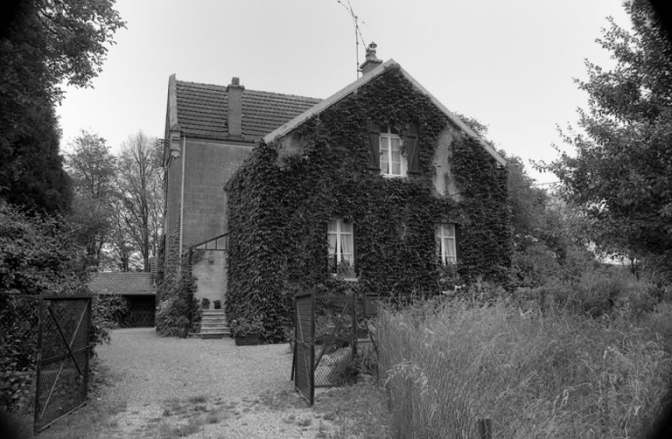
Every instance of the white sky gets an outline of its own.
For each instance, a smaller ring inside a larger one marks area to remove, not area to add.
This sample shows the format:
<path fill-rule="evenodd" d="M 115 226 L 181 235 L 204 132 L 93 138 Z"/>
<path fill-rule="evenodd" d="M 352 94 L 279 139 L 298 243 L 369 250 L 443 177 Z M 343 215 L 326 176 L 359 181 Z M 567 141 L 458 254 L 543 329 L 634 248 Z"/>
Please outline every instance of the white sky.
<path fill-rule="evenodd" d="M 610 66 L 609 54 L 594 41 L 608 25 L 606 17 L 611 15 L 619 25 L 629 28 L 629 18 L 618 0 L 349 0 L 355 12 L 365 24 L 359 24 L 365 43 L 376 42 L 378 57 L 385 61 L 392 58 L 451 110 L 473 117 L 489 126 L 489 138 L 508 153 L 523 157 L 529 174 L 542 183 L 556 180 L 552 174 L 538 174 L 527 164 L 529 159 L 550 161 L 558 155 L 551 145 L 561 144 L 555 127 L 577 122 L 576 108 L 586 106 L 587 98 L 575 85 L 572 78 L 586 78 L 585 58 L 602 66 Z M 58 111 L 63 132 L 62 150 L 67 153 L 69 144 L 82 128 L 103 136 L 114 151 L 132 134 L 141 129 L 149 136 L 163 137 L 169 76 L 175 72 L 179 80 L 225 85 L 236 75 L 247 89 L 326 98 L 356 79 L 355 38 L 353 20 L 338 0 L 119 0 L 116 7 L 128 26 L 117 33 L 102 72 L 89 89 L 69 89 Z M 364 45 L 359 45 L 359 63 L 363 61 Z"/>

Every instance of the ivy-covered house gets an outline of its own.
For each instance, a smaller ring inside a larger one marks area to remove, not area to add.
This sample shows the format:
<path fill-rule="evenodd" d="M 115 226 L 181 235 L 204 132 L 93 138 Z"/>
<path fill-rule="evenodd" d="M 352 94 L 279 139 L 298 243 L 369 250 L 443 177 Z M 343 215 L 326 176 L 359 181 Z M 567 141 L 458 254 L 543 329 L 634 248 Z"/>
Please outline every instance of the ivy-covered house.
<path fill-rule="evenodd" d="M 229 320 L 259 317 L 264 323 L 264 339 L 272 340 L 283 338 L 282 327 L 290 319 L 293 295 L 299 288 L 333 289 L 356 285 L 360 291 L 381 296 L 435 293 L 446 289 L 446 282 L 467 282 L 479 279 L 504 281 L 510 264 L 511 232 L 504 158 L 392 60 L 384 63 L 376 58 L 375 47 L 368 48 L 362 77 L 325 100 L 245 89 L 235 77 L 227 87 L 179 81 L 173 76 L 169 79 L 164 158 L 166 205 L 163 249 L 159 266 L 159 280 L 194 287 L 196 300 L 222 301 Z M 190 253 L 187 280 L 179 266 Z"/>
<path fill-rule="evenodd" d="M 227 203 L 228 251 L 226 310 L 229 318 L 262 318 L 265 328 L 263 336 L 268 340 L 281 339 L 281 328 L 291 317 L 292 298 L 297 288 L 330 289 L 352 284 L 364 292 L 385 296 L 412 293 L 425 295 L 440 292 L 446 279 L 504 281 L 510 264 L 511 246 L 510 212 L 507 198 L 505 161 L 500 155 L 393 60 L 382 63 L 370 47 L 361 78 L 265 135 L 226 184 Z"/>

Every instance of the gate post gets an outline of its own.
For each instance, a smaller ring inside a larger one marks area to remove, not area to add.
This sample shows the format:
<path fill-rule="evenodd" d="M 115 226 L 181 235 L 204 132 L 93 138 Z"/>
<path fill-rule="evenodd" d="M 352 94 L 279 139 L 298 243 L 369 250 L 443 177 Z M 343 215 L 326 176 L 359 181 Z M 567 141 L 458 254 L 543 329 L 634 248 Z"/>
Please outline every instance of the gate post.
<path fill-rule="evenodd" d="M 33 418 L 33 429 L 35 434 L 39 433 L 39 427 L 40 399 L 41 377 L 42 348 L 43 338 L 44 314 L 44 301 L 42 296 L 40 295 L 38 302 L 39 311 L 38 314 L 38 336 L 36 358 L 35 381 L 35 412 Z"/>

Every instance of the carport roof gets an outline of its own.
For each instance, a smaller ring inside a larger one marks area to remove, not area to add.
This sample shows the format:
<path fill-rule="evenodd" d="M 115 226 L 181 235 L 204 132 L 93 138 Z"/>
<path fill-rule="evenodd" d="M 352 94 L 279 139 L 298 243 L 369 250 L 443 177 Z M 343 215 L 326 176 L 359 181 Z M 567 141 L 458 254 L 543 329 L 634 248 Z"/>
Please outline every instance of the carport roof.
<path fill-rule="evenodd" d="M 116 295 L 155 295 L 154 283 L 152 273 L 140 272 L 101 272 L 95 274 L 89 283 L 89 287 L 94 293 Z"/>

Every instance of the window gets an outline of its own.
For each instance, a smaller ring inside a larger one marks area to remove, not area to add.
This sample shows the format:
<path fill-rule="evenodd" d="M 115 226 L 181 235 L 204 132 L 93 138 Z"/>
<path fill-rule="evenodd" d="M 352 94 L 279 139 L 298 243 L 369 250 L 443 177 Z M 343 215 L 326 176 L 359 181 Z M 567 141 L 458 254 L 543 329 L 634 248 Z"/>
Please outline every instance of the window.
<path fill-rule="evenodd" d="M 379 142 L 380 165 L 381 173 L 386 176 L 406 176 L 407 161 L 406 157 L 401 155 L 401 139 L 397 130 L 393 128 L 387 127 L 386 131 L 380 133 Z"/>
<path fill-rule="evenodd" d="M 445 265 L 453 264 L 457 263 L 456 242 L 456 237 L 455 224 L 441 224 L 436 226 L 436 236 L 437 254 L 441 263 Z"/>
<path fill-rule="evenodd" d="M 334 219 L 329 223 L 328 228 L 329 262 L 329 269 L 332 274 L 342 274 L 346 276 L 354 276 L 354 242 L 353 223 L 340 219 Z"/>

